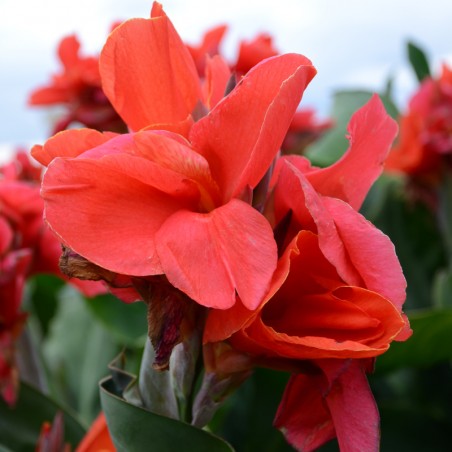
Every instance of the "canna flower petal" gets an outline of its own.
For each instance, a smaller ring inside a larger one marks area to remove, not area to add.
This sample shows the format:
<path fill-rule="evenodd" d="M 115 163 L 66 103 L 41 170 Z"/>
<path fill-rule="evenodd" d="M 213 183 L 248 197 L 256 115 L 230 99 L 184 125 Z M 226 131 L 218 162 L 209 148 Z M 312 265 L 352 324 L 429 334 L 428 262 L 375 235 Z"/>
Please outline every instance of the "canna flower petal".
<path fill-rule="evenodd" d="M 112 104 L 123 119 L 134 130 L 138 130 L 153 124 L 178 123 L 185 120 L 192 112 L 201 96 L 199 79 L 192 57 L 159 3 L 154 2 L 150 19 L 131 19 L 116 28 L 109 37 L 102 51 L 99 62 L 103 89 Z"/>
<path fill-rule="evenodd" d="M 338 199 L 324 197 L 323 201 L 326 208 L 332 218 L 346 250 L 353 264 L 357 268 L 366 287 L 371 290 L 379 293 L 388 299 L 401 311 L 406 295 L 406 283 L 401 266 L 396 255 L 394 246 L 388 237 L 347 204 Z"/>
<path fill-rule="evenodd" d="M 71 129 L 59 133 L 50 138 L 44 145 L 34 145 L 31 151 L 31 156 L 44 166 L 48 166 L 55 157 L 76 157 L 86 151 L 106 142 L 118 134 L 107 132 L 102 133 L 92 129 Z"/>
<path fill-rule="evenodd" d="M 234 199 L 227 204 L 206 214 L 184 211 L 177 212 L 166 221 L 156 235 L 156 244 L 162 267 L 170 283 L 204 306 L 225 309 L 235 304 L 237 294 L 248 309 L 254 309 L 259 305 L 267 291 L 277 262 L 277 251 L 270 225 L 265 218 L 249 205 L 239 200 Z"/>
<path fill-rule="evenodd" d="M 337 435 L 340 450 L 344 452 L 373 451 L 378 451 L 380 438 L 378 409 L 367 381 L 363 367 L 363 363 L 358 360 L 325 360 L 315 362 L 322 370 L 322 374 L 306 375 L 293 375 L 287 386 L 273 424 L 282 431 L 288 441 L 298 450 L 306 452 L 313 451 Z"/>
<path fill-rule="evenodd" d="M 48 223 L 64 244 L 87 259 L 98 265 L 114 272 L 139 276 L 162 273 L 160 264 L 155 252 L 154 234 L 170 214 L 182 208 L 190 207 L 197 202 L 198 194 L 195 187 L 188 185 L 173 172 L 166 171 L 143 158 L 133 157 L 126 154 L 112 154 L 100 158 L 54 159 L 44 177 L 42 193 L 46 206 L 45 216 Z M 71 206 L 71 215 L 67 215 L 67 206 Z M 154 186 L 149 184 L 147 180 L 153 180 Z M 180 197 L 173 196 L 176 192 Z"/>
<path fill-rule="evenodd" d="M 203 95 L 207 108 L 210 110 L 225 96 L 228 83 L 231 77 L 231 72 L 228 65 L 223 58 L 217 55 L 211 58 L 206 58 L 206 79 L 203 88 Z"/>
<path fill-rule="evenodd" d="M 338 198 L 350 204 L 354 209 L 359 210 L 371 186 L 382 172 L 384 163 L 398 130 L 397 123 L 387 114 L 381 101 L 377 95 L 373 95 L 370 101 L 353 115 L 347 129 L 349 135 L 350 147 L 341 159 L 330 167 L 308 173 L 307 178 L 319 194 Z"/>
<path fill-rule="evenodd" d="M 194 148 L 203 155 L 209 162 L 213 177 L 217 181 L 225 202 L 240 194 L 247 186 L 254 188 L 265 174 L 280 147 L 304 91 L 316 72 L 310 61 L 301 55 L 287 54 L 263 61 L 250 71 L 227 97 L 222 101 L 205 117 L 195 123 L 191 130 L 190 139 Z"/>

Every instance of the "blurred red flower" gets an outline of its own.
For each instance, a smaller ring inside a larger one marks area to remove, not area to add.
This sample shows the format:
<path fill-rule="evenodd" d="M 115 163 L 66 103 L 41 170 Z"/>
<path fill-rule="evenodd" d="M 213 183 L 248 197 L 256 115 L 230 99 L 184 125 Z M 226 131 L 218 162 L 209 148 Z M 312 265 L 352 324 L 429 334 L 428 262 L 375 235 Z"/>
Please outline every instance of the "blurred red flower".
<path fill-rule="evenodd" d="M 58 54 L 62 67 L 61 72 L 53 75 L 50 83 L 46 86 L 34 90 L 29 97 L 29 104 L 35 106 L 64 105 L 66 114 L 54 126 L 52 134 L 66 129 L 74 123 L 100 130 L 110 130 L 120 132 L 126 132 L 126 127 L 102 91 L 98 57 L 85 57 L 80 55 L 80 43 L 75 35 L 71 35 L 62 39 L 58 48 Z"/>
<path fill-rule="evenodd" d="M 443 64 L 441 75 L 437 79 L 429 78 L 423 81 L 418 90 L 410 100 L 407 113 L 400 118 L 400 137 L 398 143 L 394 148 L 389 157 L 386 166 L 387 170 L 401 172 L 406 174 L 415 181 L 429 185 L 435 185 L 439 182 L 442 172 L 450 169 L 452 150 L 452 70 Z"/>
<path fill-rule="evenodd" d="M 19 152 L 13 161 L 0 168 L 0 341 L 2 345 L 0 355 L 0 390 L 7 403 L 11 404 L 15 403 L 18 375 L 15 366 L 15 342 L 22 330 L 27 315 L 20 310 L 25 282 L 31 276 L 38 273 L 52 273 L 64 278 L 58 266 L 61 249 L 60 244 L 44 223 L 42 218 L 44 205 L 39 193 L 41 169 L 31 164 L 25 153 Z M 105 291 L 104 287 L 98 283 L 73 280 L 74 284 L 87 295 L 94 295 Z"/>

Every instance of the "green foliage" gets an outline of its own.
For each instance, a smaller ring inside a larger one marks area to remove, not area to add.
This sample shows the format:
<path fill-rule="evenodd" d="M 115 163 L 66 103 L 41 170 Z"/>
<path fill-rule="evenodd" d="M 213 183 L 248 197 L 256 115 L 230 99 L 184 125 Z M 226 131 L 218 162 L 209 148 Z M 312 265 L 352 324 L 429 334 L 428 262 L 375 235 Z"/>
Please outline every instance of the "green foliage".
<path fill-rule="evenodd" d="M 413 335 L 408 341 L 392 344 L 389 351 L 377 359 L 377 372 L 386 372 L 405 367 L 425 367 L 430 366 L 443 360 L 452 360 L 452 349 L 450 345 L 452 342 L 452 309 L 432 310 L 429 309 L 418 313 L 410 313 L 409 317 Z"/>
<path fill-rule="evenodd" d="M 44 341 L 42 347 L 45 360 L 49 371 L 52 376 L 48 381 L 53 384 L 51 389 L 55 397 L 63 403 L 77 411 L 86 422 L 90 422 L 96 415 L 100 408 L 99 398 L 97 388 L 97 382 L 108 373 L 108 364 L 118 351 L 118 346 L 104 328 L 94 320 L 81 295 L 70 286 L 66 286 L 59 294 L 59 300 L 58 311 L 52 321 L 48 336 Z"/>
<path fill-rule="evenodd" d="M 106 416 L 112 437 L 118 452 L 145 452 L 151 449 L 161 452 L 170 452 L 181 449 L 185 452 L 229 452 L 233 450 L 225 441 L 204 430 L 196 428 L 186 423 L 158 415 L 137 406 L 128 403 L 117 395 L 117 391 L 111 378 L 106 378 L 101 383 L 101 394 L 102 406 Z"/>
<path fill-rule="evenodd" d="M 108 294 L 91 299 L 86 300 L 86 305 L 95 317 L 108 331 L 119 344 L 132 347 L 143 347 L 147 336 L 147 312 L 146 305 L 141 302 L 127 304 L 121 301 L 112 295 Z"/>
<path fill-rule="evenodd" d="M 59 405 L 27 384 L 22 383 L 20 388 L 19 397 L 16 406 L 12 408 L 6 405 L 4 401 L 0 398 L 0 450 L 10 450 L 16 452 L 34 452 L 43 422 L 51 422 L 58 411 L 64 412 L 64 424 L 65 440 L 71 444 L 73 448 L 78 444 L 84 434 L 85 430 L 72 414 L 65 410 Z"/>
<path fill-rule="evenodd" d="M 431 73 L 427 57 L 424 51 L 419 47 L 412 42 L 407 42 L 407 48 L 408 58 L 411 65 L 416 75 L 419 82 L 421 82 L 427 77 L 431 76 Z"/>

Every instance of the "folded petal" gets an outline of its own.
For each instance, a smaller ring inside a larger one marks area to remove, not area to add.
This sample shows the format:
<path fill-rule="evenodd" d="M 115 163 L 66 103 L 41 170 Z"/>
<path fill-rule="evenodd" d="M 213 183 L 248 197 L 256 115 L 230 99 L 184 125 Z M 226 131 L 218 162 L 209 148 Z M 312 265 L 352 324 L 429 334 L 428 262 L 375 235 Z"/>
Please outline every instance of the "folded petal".
<path fill-rule="evenodd" d="M 314 450 L 335 437 L 335 430 L 331 416 L 322 396 L 323 390 L 327 383 L 325 376 L 321 374 L 309 375 L 298 374 L 291 377 L 285 389 L 284 394 L 277 411 L 274 421 L 274 426 L 281 430 L 287 441 L 299 451 L 309 452 Z"/>
<path fill-rule="evenodd" d="M 278 221 L 290 210 L 294 213 L 292 215 L 299 229 L 310 230 L 318 235 L 319 247 L 326 258 L 335 268 L 342 280 L 351 285 L 360 286 L 362 281 L 360 276 L 349 256 L 331 214 L 324 205 L 324 199 L 314 189 L 304 174 L 287 159 L 283 158 L 284 164 L 280 169 L 280 173 L 275 190 L 275 206 L 276 217 Z"/>
<path fill-rule="evenodd" d="M 220 102 L 211 112 L 192 127 L 190 138 L 194 147 L 208 160 L 214 179 L 218 182 L 226 203 L 232 197 L 238 195 L 247 185 L 254 188 L 266 172 L 280 147 L 304 91 L 316 72 L 310 61 L 301 55 L 289 54 L 265 60 L 250 71 L 227 97 Z"/>
<path fill-rule="evenodd" d="M 172 196 L 146 183 L 146 176 L 152 181 L 152 170 L 157 167 L 144 159 L 118 154 L 97 159 L 55 159 L 49 166 L 43 180 L 42 195 L 45 201 L 45 217 L 50 226 L 64 244 L 85 258 L 98 265 L 114 272 L 139 276 L 161 273 L 161 267 L 155 251 L 154 235 L 163 222 L 174 212 L 187 206 L 187 198 Z M 170 182 L 176 180 L 162 171 L 155 171 L 155 185 L 177 192 L 183 190 L 184 182 L 180 181 L 179 187 Z"/>
<path fill-rule="evenodd" d="M 192 57 L 159 4 L 154 3 L 151 19 L 132 19 L 123 23 L 114 30 L 106 42 L 100 57 L 100 66 L 103 90 L 118 113 L 133 130 L 138 130 L 153 124 L 176 123 L 185 120 L 201 97 L 199 79 Z"/>
<path fill-rule="evenodd" d="M 375 94 L 368 103 L 360 109 L 352 116 L 347 130 L 349 135 L 350 144 L 349 148 L 342 158 L 332 166 L 308 173 L 307 177 L 317 192 L 323 195 L 342 199 L 351 205 L 354 209 L 359 210 L 366 195 L 373 183 L 382 172 L 384 163 L 398 130 L 397 123 L 387 114 L 381 101 Z"/>
<path fill-rule="evenodd" d="M 406 282 L 400 264 L 396 255 L 394 246 L 388 237 L 342 200 L 324 197 L 324 205 L 332 218 L 346 250 L 354 266 L 359 273 L 366 287 L 371 290 L 380 293 L 394 304 L 400 311 L 406 296 Z"/>
<path fill-rule="evenodd" d="M 205 100 L 205 103 L 209 110 L 213 108 L 225 95 L 226 88 L 231 77 L 231 72 L 228 65 L 224 59 L 218 55 L 211 58 L 208 57 L 206 61 L 206 79 L 203 88 L 203 96 Z"/>
<path fill-rule="evenodd" d="M 298 451 L 312 451 L 337 436 L 341 452 L 377 451 L 379 447 L 379 414 L 364 371 L 367 360 L 321 360 L 316 362 L 323 373 L 308 375 L 293 375 L 287 386 L 273 424 L 282 431 L 286 438 Z"/>
<path fill-rule="evenodd" d="M 53 159 L 57 157 L 75 157 L 90 149 L 98 146 L 108 141 L 118 134 L 107 132 L 102 133 L 91 129 L 72 129 L 63 131 L 48 139 L 44 145 L 34 145 L 31 151 L 33 158 L 43 165 L 48 166 Z"/>
<path fill-rule="evenodd" d="M 322 368 L 328 380 L 329 386 L 325 399 L 333 421 L 340 449 L 345 452 L 379 451 L 380 435 L 379 423 L 380 424 L 378 409 L 371 391 L 363 367 L 367 361 L 349 360 L 344 362 L 333 360 L 329 360 L 316 363 Z"/>
<path fill-rule="evenodd" d="M 277 261 L 277 252 L 271 228 L 267 220 L 248 204 L 238 200 L 233 201 L 206 214 L 202 214 L 186 211 L 180 211 L 170 217 L 160 229 L 156 237 L 157 250 L 163 270 L 170 282 L 198 303 L 207 307 L 226 309 L 234 305 L 238 295 L 247 309 L 255 309 L 266 295 Z"/>

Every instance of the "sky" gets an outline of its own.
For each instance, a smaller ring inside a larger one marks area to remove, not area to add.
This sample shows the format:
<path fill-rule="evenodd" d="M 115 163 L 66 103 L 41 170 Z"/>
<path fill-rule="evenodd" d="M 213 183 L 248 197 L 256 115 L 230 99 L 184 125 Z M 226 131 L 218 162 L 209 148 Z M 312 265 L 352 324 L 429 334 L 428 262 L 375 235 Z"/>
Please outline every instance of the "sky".
<path fill-rule="evenodd" d="M 452 45 L 450 21 L 452 14 L 452 3 L 441 0 L 414 3 L 410 0 L 384 0 L 374 1 L 352 0 L 246 0 L 162 0 L 164 9 L 185 41 L 193 44 L 199 42 L 203 33 L 212 26 L 226 23 L 229 27 L 223 48 L 226 57 L 234 57 L 239 39 L 250 39 L 259 32 L 267 32 L 273 35 L 275 44 L 281 53 L 292 52 L 302 53 L 313 61 L 319 73 L 306 91 L 302 105 L 316 108 L 322 118 L 328 114 L 334 92 L 341 89 L 359 88 L 381 90 L 389 77 L 394 77 L 397 103 L 402 110 L 416 85 L 406 57 L 406 43 L 409 39 L 425 49 L 436 71 L 442 61 L 452 62 Z M 0 16 L 3 20 L 0 29 L 0 160 L 4 149 L 19 145 L 27 147 L 34 143 L 42 143 L 47 137 L 49 130 L 49 110 L 27 106 L 27 97 L 32 90 L 47 83 L 51 74 L 59 69 L 56 53 L 57 44 L 63 36 L 76 33 L 82 44 L 82 54 L 90 55 L 99 53 L 113 22 L 134 17 L 148 17 L 152 2 L 148 0 L 0 0 Z"/>

